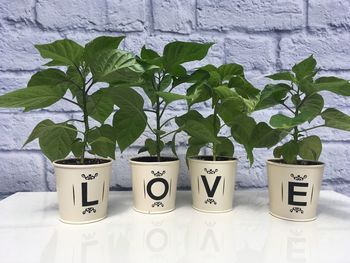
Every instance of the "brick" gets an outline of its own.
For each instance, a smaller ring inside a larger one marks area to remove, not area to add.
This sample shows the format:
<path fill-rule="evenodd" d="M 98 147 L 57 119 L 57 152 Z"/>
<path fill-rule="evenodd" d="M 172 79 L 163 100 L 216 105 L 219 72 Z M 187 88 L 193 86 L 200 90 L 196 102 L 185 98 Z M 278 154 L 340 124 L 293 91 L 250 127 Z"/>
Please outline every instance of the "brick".
<path fill-rule="evenodd" d="M 67 120 L 70 118 L 66 115 L 61 113 L 56 115 L 45 113 L 36 113 L 0 113 L 0 134 L 4 135 L 7 134 L 6 140 L 0 140 L 0 149 L 7 150 L 20 150 L 35 126 L 41 121 L 45 119 L 50 119 L 55 122 L 62 122 Z M 24 149 L 34 149 L 38 150 L 40 149 L 37 141 L 31 143 L 24 147 Z"/>
<path fill-rule="evenodd" d="M 43 158 L 40 154 L 31 152 L 0 152 L 0 160 L 2 160 L 0 167 L 0 192 L 6 192 L 29 191 L 47 191 L 44 179 L 44 163 Z"/>
<path fill-rule="evenodd" d="M 2 0 L 0 3 L 0 10 L 1 18 L 9 21 L 20 22 L 22 21 L 27 22 L 33 22 L 34 20 L 34 16 L 33 11 L 34 1 L 32 0 Z"/>
<path fill-rule="evenodd" d="M 332 34 L 314 35 L 299 34 L 283 37 L 280 43 L 280 57 L 282 68 L 289 69 L 296 63 L 304 59 L 313 53 L 318 62 L 318 66 L 322 69 L 332 70 L 345 69 L 350 69 L 350 48 L 348 44 L 349 40 L 349 34 Z"/>
<path fill-rule="evenodd" d="M 320 29 L 329 27 L 334 28 L 343 28 L 348 29 L 350 25 L 350 2 L 346 1 L 336 0 L 337 1 L 331 0 L 321 0 L 323 1 L 315 0 L 309 0 L 309 13 L 308 11 L 309 18 L 309 25 L 311 29 Z"/>
<path fill-rule="evenodd" d="M 134 31 L 143 31 L 145 22 L 145 8 L 143 0 L 117 0 L 119 1 L 111 0 L 107 0 L 108 24 L 108 29 L 110 30 L 127 32 Z"/>
<path fill-rule="evenodd" d="M 81 0 L 74 1 L 62 0 L 39 0 L 36 4 L 37 22 L 41 24 L 44 28 L 57 29 L 61 30 L 64 29 L 74 29 L 78 28 L 91 29 L 99 29 L 103 28 L 107 21 L 106 14 L 106 6 L 103 0 L 95 1 L 88 1 L 88 2 Z"/>
<path fill-rule="evenodd" d="M 0 70 L 33 70 L 37 69 L 46 62 L 40 56 L 38 52 L 34 47 L 34 44 L 39 44 L 48 43 L 61 38 L 58 33 L 48 33 L 30 29 L 26 29 L 16 28 L 18 29 L 6 30 L 1 30 L 0 33 Z"/>
<path fill-rule="evenodd" d="M 235 29 L 243 29 L 251 31 L 289 30 L 299 29 L 303 27 L 305 22 L 303 11 L 303 1 L 301 0 L 294 1 L 288 0 L 282 1 L 278 0 L 260 1 L 223 1 L 217 0 L 213 1 L 207 0 L 200 0 L 197 4 L 197 15 L 198 25 L 199 29 L 225 31 Z"/>
<path fill-rule="evenodd" d="M 195 25 L 195 0 L 188 1 L 184 0 L 165 0 L 167 1 L 159 0 L 152 0 L 153 7 L 154 29 L 159 30 L 165 32 L 172 32 L 176 33 L 189 34 L 194 29 Z"/>
<path fill-rule="evenodd" d="M 237 63 L 242 65 L 247 70 L 258 70 L 262 72 L 266 72 L 270 71 L 274 68 L 276 60 L 274 51 L 275 49 L 274 43 L 272 39 L 264 37 L 241 37 L 239 38 L 228 38 L 225 43 L 226 59 L 226 63 Z"/>

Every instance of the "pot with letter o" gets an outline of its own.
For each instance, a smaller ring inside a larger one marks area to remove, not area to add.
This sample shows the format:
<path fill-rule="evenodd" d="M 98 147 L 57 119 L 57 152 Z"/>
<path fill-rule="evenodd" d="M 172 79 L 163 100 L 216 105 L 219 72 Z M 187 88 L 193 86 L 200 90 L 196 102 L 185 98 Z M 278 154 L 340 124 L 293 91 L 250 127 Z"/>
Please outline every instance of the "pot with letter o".
<path fill-rule="evenodd" d="M 175 205 L 177 185 L 180 161 L 176 158 L 168 157 L 161 157 L 160 162 L 157 161 L 157 157 L 151 156 L 149 157 L 137 157 L 130 160 L 132 172 L 132 184 L 134 205 L 134 209 L 139 212 L 151 214 L 164 213 L 169 212 L 175 209 Z"/>

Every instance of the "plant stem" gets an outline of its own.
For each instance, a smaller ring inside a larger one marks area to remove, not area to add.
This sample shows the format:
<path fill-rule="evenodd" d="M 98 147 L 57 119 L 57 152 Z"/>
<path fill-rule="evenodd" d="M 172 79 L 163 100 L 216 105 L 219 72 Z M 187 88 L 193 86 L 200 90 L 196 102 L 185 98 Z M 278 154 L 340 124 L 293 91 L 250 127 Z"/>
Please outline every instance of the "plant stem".
<path fill-rule="evenodd" d="M 81 106 L 79 104 L 74 101 L 67 98 L 65 98 L 63 97 L 62 99 L 67 101 L 77 106 Z"/>
<path fill-rule="evenodd" d="M 174 130 L 174 131 L 169 132 L 165 134 L 164 134 L 160 137 L 161 139 L 167 137 L 167 136 L 176 132 L 178 132 L 178 130 Z"/>
<path fill-rule="evenodd" d="M 213 105 L 214 109 L 213 118 L 213 126 L 214 136 L 217 136 L 218 131 L 217 131 L 216 127 L 217 111 L 216 103 L 214 103 L 214 98 L 213 100 Z M 216 145 L 217 146 L 214 142 L 213 144 L 213 150 L 212 148 L 213 156 L 213 161 L 216 161 L 217 157 Z"/>
<path fill-rule="evenodd" d="M 300 132 L 304 132 L 318 128 L 322 127 L 326 127 L 323 123 L 322 125 L 318 125 L 313 127 L 301 130 Z"/>
<path fill-rule="evenodd" d="M 87 97 L 88 95 L 86 91 L 86 84 L 84 84 L 83 91 L 83 110 L 84 128 L 84 134 L 83 147 L 81 156 L 80 161 L 81 164 L 84 164 L 85 152 L 88 141 L 89 125 L 88 115 L 87 108 Z M 89 90 L 93 84 L 93 81 L 89 86 L 87 90 Z"/>
<path fill-rule="evenodd" d="M 176 116 L 175 116 L 173 117 L 172 117 L 165 121 L 161 126 L 161 128 L 165 126 L 168 122 L 176 118 Z"/>

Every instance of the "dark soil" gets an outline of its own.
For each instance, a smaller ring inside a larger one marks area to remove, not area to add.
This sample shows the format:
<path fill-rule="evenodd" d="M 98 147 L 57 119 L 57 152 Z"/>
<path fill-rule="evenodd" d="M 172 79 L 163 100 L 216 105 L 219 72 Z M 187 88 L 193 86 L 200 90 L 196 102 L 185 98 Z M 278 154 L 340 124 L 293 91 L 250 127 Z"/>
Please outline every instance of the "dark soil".
<path fill-rule="evenodd" d="M 157 157 L 155 156 L 145 156 L 141 157 L 136 157 L 131 159 L 132 161 L 143 162 L 158 162 Z M 178 159 L 174 157 L 161 157 L 160 160 L 160 162 L 164 162 L 177 161 Z"/>
<path fill-rule="evenodd" d="M 306 165 L 304 166 L 311 165 L 322 165 L 323 163 L 318 161 L 304 160 L 297 160 L 297 163 L 294 165 Z M 280 159 L 281 160 L 268 160 L 275 163 L 287 164 L 284 160 Z M 291 165 L 293 165 L 292 163 Z"/>
<path fill-rule="evenodd" d="M 209 161 L 213 161 L 213 156 L 196 156 L 194 157 L 190 157 L 190 159 L 200 160 Z M 235 160 L 237 159 L 233 157 L 217 156 L 216 159 L 216 161 L 228 161 Z"/>
<path fill-rule="evenodd" d="M 71 158 L 73 159 L 69 159 L 61 160 L 56 162 L 57 164 L 72 165 L 87 165 L 102 164 L 110 162 L 110 160 L 91 158 L 85 158 L 84 160 L 84 164 L 80 163 L 80 159 Z"/>

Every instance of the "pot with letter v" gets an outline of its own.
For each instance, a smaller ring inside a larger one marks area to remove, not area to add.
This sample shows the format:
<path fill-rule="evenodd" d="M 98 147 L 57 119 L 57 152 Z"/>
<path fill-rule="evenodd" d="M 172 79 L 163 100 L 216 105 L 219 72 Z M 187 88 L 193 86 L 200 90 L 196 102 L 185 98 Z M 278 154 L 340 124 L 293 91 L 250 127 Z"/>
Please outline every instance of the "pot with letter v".
<path fill-rule="evenodd" d="M 53 162 L 56 178 L 56 186 L 58 195 L 59 211 L 60 220 L 65 223 L 78 224 L 90 223 L 101 220 L 107 216 L 107 212 L 109 188 L 112 169 L 112 160 L 99 158 L 100 159 L 92 159 L 86 158 L 86 162 L 90 164 L 83 165 L 73 164 L 75 159 L 58 160 Z"/>
<path fill-rule="evenodd" d="M 279 159 L 272 159 L 267 161 L 268 184 L 269 190 L 270 214 L 279 218 L 295 221 L 311 221 L 317 218 L 317 208 L 324 168 L 324 163 L 316 161 L 300 160 L 299 159 L 298 164 L 285 164 Z"/>
<path fill-rule="evenodd" d="M 145 157 L 137 157 L 130 160 L 132 172 L 132 185 L 134 204 L 134 210 L 143 213 L 153 214 L 170 212 L 175 209 L 176 193 L 180 162 L 177 158 L 167 157 L 161 157 L 161 161 L 159 163 L 156 157 L 153 156 L 149 157 L 143 156 Z"/>
<path fill-rule="evenodd" d="M 235 158 L 227 157 L 217 157 L 215 162 L 212 156 L 197 156 L 188 158 L 189 166 L 189 170 L 191 181 L 193 208 L 200 211 L 205 212 L 217 213 L 222 212 L 227 212 L 233 210 L 233 196 L 234 192 L 237 161 Z"/>

